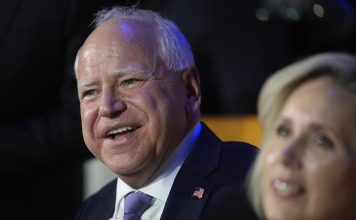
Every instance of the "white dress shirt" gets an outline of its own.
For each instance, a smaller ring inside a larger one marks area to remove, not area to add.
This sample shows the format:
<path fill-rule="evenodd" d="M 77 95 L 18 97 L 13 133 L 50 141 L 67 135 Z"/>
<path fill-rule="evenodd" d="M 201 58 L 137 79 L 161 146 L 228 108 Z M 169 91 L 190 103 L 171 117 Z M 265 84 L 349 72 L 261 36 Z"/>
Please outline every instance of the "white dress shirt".
<path fill-rule="evenodd" d="M 170 157 L 157 172 L 152 182 L 139 189 L 134 189 L 129 186 L 118 177 L 117 183 L 116 198 L 114 215 L 110 220 L 122 220 L 124 213 L 124 198 L 129 192 L 136 191 L 140 191 L 149 195 L 153 197 L 152 201 L 152 205 L 145 211 L 141 217 L 141 220 L 159 220 L 163 212 L 164 207 L 175 178 L 180 168 L 187 156 L 191 151 L 195 142 L 199 135 L 203 126 L 198 122 L 195 126 L 186 136 L 183 140 L 178 147 Z"/>

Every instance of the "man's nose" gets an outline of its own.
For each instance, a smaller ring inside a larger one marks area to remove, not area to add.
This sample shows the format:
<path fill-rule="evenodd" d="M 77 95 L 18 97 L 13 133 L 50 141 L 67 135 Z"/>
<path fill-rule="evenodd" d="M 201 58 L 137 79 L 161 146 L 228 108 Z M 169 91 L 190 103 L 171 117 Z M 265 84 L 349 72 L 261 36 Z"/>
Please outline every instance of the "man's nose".
<path fill-rule="evenodd" d="M 112 91 L 104 91 L 102 94 L 101 101 L 99 109 L 99 115 L 103 117 L 115 117 L 121 113 L 126 110 L 127 107 L 125 102 L 121 99 L 120 95 L 116 94 Z"/>

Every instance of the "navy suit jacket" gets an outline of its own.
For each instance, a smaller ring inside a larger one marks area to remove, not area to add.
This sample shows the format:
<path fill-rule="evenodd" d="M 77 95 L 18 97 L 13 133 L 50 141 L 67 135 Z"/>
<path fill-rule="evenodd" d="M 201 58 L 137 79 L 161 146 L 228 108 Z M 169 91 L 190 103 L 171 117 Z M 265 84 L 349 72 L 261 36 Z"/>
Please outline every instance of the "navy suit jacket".
<path fill-rule="evenodd" d="M 178 220 L 217 219 L 214 217 L 219 215 L 219 220 L 226 219 L 253 219 L 254 217 L 248 205 L 243 188 L 245 176 L 257 152 L 257 148 L 248 144 L 240 142 L 222 142 L 207 126 L 203 124 L 203 129 L 192 151 L 186 159 L 176 177 L 169 195 L 161 217 L 162 220 Z M 78 213 L 76 220 L 108 220 L 113 214 L 115 208 L 116 184 L 115 179 L 97 193 L 85 201 Z M 202 199 L 194 199 L 192 196 L 197 187 L 204 188 L 204 193 Z M 224 209 L 227 207 L 233 207 L 233 212 Z M 234 216 L 225 214 L 223 213 L 234 213 Z"/>

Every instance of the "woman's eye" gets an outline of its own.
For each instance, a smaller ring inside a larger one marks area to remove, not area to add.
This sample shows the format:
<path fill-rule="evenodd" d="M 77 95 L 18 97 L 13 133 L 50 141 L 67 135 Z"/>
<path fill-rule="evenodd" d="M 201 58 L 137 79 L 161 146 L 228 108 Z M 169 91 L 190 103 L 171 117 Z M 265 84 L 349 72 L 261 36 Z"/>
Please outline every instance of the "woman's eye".
<path fill-rule="evenodd" d="M 276 129 L 276 133 L 278 136 L 285 137 L 289 136 L 291 132 L 289 127 L 286 125 L 283 124 L 279 125 Z"/>
<path fill-rule="evenodd" d="M 332 149 L 333 147 L 334 149 L 334 144 L 332 140 L 325 135 L 323 134 L 318 134 L 315 138 L 315 143 L 320 146 Z"/>

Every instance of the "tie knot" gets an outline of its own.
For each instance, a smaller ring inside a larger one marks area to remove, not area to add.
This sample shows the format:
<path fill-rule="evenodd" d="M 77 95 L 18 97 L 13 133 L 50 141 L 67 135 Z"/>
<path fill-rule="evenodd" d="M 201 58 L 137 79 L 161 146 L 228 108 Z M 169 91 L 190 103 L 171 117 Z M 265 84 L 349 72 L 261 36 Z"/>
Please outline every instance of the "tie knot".
<path fill-rule="evenodd" d="M 144 193 L 140 192 L 131 192 L 125 196 L 124 213 L 124 220 L 135 220 L 140 218 L 143 213 L 151 204 L 152 197 Z"/>

